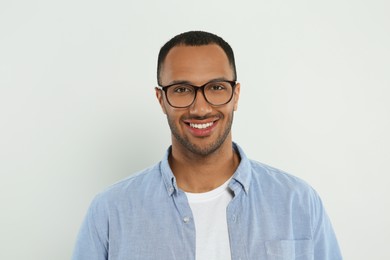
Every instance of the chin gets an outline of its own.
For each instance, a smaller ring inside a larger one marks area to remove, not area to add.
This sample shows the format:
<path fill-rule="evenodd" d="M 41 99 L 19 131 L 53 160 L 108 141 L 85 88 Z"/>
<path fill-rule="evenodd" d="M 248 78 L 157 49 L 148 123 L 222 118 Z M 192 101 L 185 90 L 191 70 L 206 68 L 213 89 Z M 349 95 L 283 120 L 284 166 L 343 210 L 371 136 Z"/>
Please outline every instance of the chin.
<path fill-rule="evenodd" d="M 181 137 L 175 139 L 181 144 L 181 146 L 186 150 L 187 150 L 192 153 L 201 156 L 207 156 L 212 154 L 219 150 L 227 139 L 227 136 L 223 136 L 212 142 L 207 142 L 203 139 L 199 144 L 197 144 Z"/>

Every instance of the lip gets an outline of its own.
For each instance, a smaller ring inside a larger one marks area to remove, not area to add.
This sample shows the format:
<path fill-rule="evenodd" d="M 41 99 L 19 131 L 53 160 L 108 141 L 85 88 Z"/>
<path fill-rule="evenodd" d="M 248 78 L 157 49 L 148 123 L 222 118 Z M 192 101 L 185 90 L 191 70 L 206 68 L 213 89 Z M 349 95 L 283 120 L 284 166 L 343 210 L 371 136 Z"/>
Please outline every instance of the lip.
<path fill-rule="evenodd" d="M 184 120 L 185 125 L 187 130 L 194 136 L 199 137 L 205 137 L 211 135 L 212 131 L 214 130 L 218 123 L 218 119 L 215 118 L 211 120 Z M 200 125 L 201 128 L 197 128 L 190 126 L 193 124 Z"/>

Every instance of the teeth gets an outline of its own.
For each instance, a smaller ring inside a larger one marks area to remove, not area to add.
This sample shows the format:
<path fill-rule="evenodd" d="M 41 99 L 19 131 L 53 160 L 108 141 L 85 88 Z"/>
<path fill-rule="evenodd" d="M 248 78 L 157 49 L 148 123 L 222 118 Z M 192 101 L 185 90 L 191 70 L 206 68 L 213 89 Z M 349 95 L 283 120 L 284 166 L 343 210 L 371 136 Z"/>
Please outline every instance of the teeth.
<path fill-rule="evenodd" d="M 196 124 L 190 123 L 190 125 L 192 128 L 203 129 L 207 128 L 213 125 L 213 122 L 209 122 L 211 123 L 200 124 Z"/>

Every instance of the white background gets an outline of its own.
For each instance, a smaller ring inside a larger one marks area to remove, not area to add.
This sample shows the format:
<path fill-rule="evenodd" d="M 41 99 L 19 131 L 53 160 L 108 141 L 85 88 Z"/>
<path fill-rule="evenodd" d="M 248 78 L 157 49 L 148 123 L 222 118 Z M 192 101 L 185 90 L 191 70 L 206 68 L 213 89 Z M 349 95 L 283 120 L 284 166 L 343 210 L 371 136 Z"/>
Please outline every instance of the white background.
<path fill-rule="evenodd" d="M 116 1 L 69 0 L 65 1 L 13 1 L 1 0 L 0 5 L 0 229 L 0 259 L 66 260 L 70 258 L 77 232 L 90 202 L 94 195 L 109 185 L 160 160 L 170 142 L 170 131 L 154 95 L 156 61 L 159 48 L 174 35 L 187 30 L 199 29 L 214 32 L 226 39 L 235 50 L 239 80 L 241 84 L 241 100 L 235 118 L 233 137 L 244 149 L 249 157 L 282 169 L 306 180 L 320 193 L 335 228 L 345 259 L 362 260 L 390 260 L 390 177 L 390 104 L 390 5 L 388 0 L 268 1 Z"/>

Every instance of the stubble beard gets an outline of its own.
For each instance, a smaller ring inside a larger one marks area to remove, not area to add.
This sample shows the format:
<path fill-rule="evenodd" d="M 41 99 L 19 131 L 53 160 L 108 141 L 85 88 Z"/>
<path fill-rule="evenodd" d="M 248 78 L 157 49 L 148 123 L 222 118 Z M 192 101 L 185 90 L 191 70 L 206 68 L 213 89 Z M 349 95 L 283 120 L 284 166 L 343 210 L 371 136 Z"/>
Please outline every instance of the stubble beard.
<path fill-rule="evenodd" d="M 232 111 L 228 119 L 227 124 L 223 132 L 217 138 L 213 143 L 209 144 L 206 146 L 202 147 L 193 143 L 185 136 L 180 134 L 173 120 L 168 116 L 167 116 L 169 127 L 170 125 L 171 132 L 173 136 L 184 148 L 193 153 L 197 155 L 203 156 L 207 156 L 214 153 L 214 152 L 218 150 L 225 141 L 229 134 L 231 130 L 233 120 L 233 116 L 234 112 Z M 220 119 L 224 119 L 223 115 L 221 115 Z M 208 137 L 203 137 L 206 138 Z"/>

